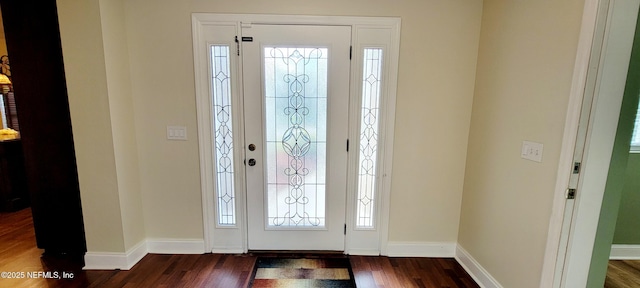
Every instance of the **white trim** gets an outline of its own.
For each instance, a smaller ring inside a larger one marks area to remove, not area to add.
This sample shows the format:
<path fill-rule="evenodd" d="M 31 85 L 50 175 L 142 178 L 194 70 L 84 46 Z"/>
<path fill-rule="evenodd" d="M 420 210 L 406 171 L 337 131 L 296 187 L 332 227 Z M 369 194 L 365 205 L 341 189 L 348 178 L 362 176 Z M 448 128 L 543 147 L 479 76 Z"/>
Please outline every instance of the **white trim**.
<path fill-rule="evenodd" d="M 392 183 L 391 182 L 393 171 L 393 157 L 395 133 L 395 123 L 397 87 L 398 83 L 401 23 L 399 19 L 393 23 L 395 33 L 391 39 L 389 55 L 390 56 L 388 68 L 385 72 L 388 78 L 388 82 L 386 88 L 387 97 L 383 98 L 387 102 L 380 105 L 384 111 L 381 128 L 383 135 L 380 170 L 381 176 L 379 193 L 380 211 L 377 216 L 380 224 L 379 228 L 380 254 L 387 254 L 388 245 L 390 205 Z"/>
<path fill-rule="evenodd" d="M 480 287 L 487 288 L 502 288 L 503 286 L 483 267 L 464 249 L 459 245 L 457 245 L 455 253 L 455 259 L 475 281 Z"/>
<path fill-rule="evenodd" d="M 129 270 L 143 258 L 147 253 L 147 246 L 146 241 L 142 241 L 125 253 L 109 252 L 87 252 L 84 258 L 86 263 L 82 270 L 113 270 L 118 269 L 125 270 Z"/>
<path fill-rule="evenodd" d="M 212 253 L 217 254 L 242 254 L 248 252 L 244 250 L 244 247 L 240 246 L 234 246 L 236 247 L 230 246 L 220 247 L 214 246 L 212 250 Z"/>
<path fill-rule="evenodd" d="M 379 25 L 375 26 L 355 25 L 352 38 L 353 56 L 351 62 L 350 117 L 350 129 L 349 134 L 350 146 L 355 148 L 349 154 L 349 160 L 347 205 L 353 209 L 347 211 L 347 233 L 345 249 L 345 253 L 354 255 L 362 253 L 368 253 L 365 255 L 375 255 L 386 254 L 388 242 L 389 216 L 389 205 L 390 201 L 395 119 L 395 115 L 397 87 L 397 79 L 401 22 L 399 18 L 391 25 L 393 18 L 389 18 L 387 26 Z M 378 134 L 382 140 L 378 143 L 377 160 L 377 178 L 375 186 L 375 217 L 373 229 L 360 229 L 356 227 L 357 219 L 356 215 L 357 207 L 359 155 L 361 124 L 363 51 L 371 47 L 383 49 L 383 64 Z"/>
<path fill-rule="evenodd" d="M 328 16 L 306 15 L 288 15 L 266 14 L 227 14 L 205 13 L 193 13 L 192 18 L 201 23 L 217 23 L 224 22 L 228 23 L 239 22 L 250 25 L 253 24 L 278 24 L 293 25 L 297 24 L 302 25 L 323 25 L 346 26 L 362 25 L 381 26 L 396 25 L 398 17 L 377 17 L 355 16 Z"/>
<path fill-rule="evenodd" d="M 117 269 L 128 270 L 133 266 L 129 267 L 126 255 L 126 253 L 102 252 L 87 252 L 84 257 L 85 263 L 84 270 L 113 270 Z"/>
<path fill-rule="evenodd" d="M 367 256 L 380 256 L 380 250 L 376 249 L 350 249 L 346 254 L 350 255 Z"/>
<path fill-rule="evenodd" d="M 211 118 L 211 112 L 205 113 L 209 109 L 201 107 L 210 107 L 208 98 L 204 97 L 196 97 L 197 118 L 199 151 L 200 159 L 200 168 L 203 216 L 203 226 L 205 249 L 209 252 L 212 248 L 213 230 L 213 226 L 215 222 L 214 209 L 209 207 L 214 207 L 214 195 L 209 191 L 214 191 L 214 185 L 211 177 L 205 177 L 213 174 L 213 170 L 211 145 L 212 141 L 207 130 L 210 128 Z M 198 61 L 202 54 L 206 53 L 202 44 L 200 43 L 203 25 L 193 18 L 192 23 L 194 66 L 194 77 L 196 82 L 195 87 L 196 95 L 203 94 L 207 94 L 207 90 L 208 84 L 199 79 L 205 78 L 201 74 L 203 70 L 207 72 L 208 68 L 204 68 L 201 66 L 209 66 L 208 61 Z M 203 123 L 209 123 L 204 126 Z"/>
<path fill-rule="evenodd" d="M 624 90 L 640 1 L 611 1 L 612 6 L 609 11 L 601 56 L 601 64 L 598 69 L 592 112 L 589 118 L 589 125 L 575 207 L 570 230 L 565 262 L 559 287 L 586 287 L 589 276 L 597 231 L 607 179 Z M 591 279 L 598 281 L 605 279 Z"/>
<path fill-rule="evenodd" d="M 148 249 L 146 241 L 141 241 L 135 246 L 127 252 L 127 262 L 129 269 L 131 268 L 147 255 L 148 251 Z"/>
<path fill-rule="evenodd" d="M 148 253 L 165 254 L 201 254 L 205 253 L 205 245 L 203 239 L 147 239 L 147 247 Z"/>
<path fill-rule="evenodd" d="M 214 157 L 211 149 L 214 145 L 211 133 L 213 120 L 212 113 L 210 82 L 210 55 L 208 49 L 212 43 L 211 34 L 216 35 L 216 45 L 228 45 L 231 49 L 231 55 L 235 55 L 235 36 L 239 34 L 239 22 L 204 21 L 194 14 L 192 17 L 194 65 L 194 72 L 198 129 L 198 140 L 203 218 L 204 250 L 210 252 L 221 243 L 241 243 L 245 247 L 246 231 L 245 215 L 246 207 L 245 199 L 243 153 L 234 148 L 235 182 L 236 225 L 229 227 L 218 225 L 216 218 L 217 203 L 216 194 L 216 184 L 212 175 L 215 175 Z M 233 132 L 234 145 L 240 147 L 244 146 L 243 134 L 241 130 L 234 128 L 243 126 L 241 100 L 242 99 L 240 70 L 242 61 L 236 57 L 230 57 L 232 81 L 231 86 L 232 94 L 232 111 L 234 125 Z"/>
<path fill-rule="evenodd" d="M 576 145 L 576 140 L 585 88 L 587 84 L 587 75 L 589 67 L 594 36 L 596 29 L 596 20 L 600 6 L 600 0 L 586 0 L 584 5 L 582 21 L 572 81 L 564 127 L 561 151 L 559 160 L 551 214 L 541 278 L 540 287 L 552 287 L 557 273 L 561 271 L 562 267 L 556 267 L 559 258 L 564 259 L 564 255 L 559 255 L 559 247 L 567 243 L 561 243 L 561 237 L 565 214 L 565 209 L 567 200 L 565 196 L 566 190 L 569 184 L 571 168 L 574 160 L 574 149 Z"/>
<path fill-rule="evenodd" d="M 429 257 L 442 258 L 444 257 L 451 258 L 455 256 L 456 246 L 456 242 L 388 242 L 387 249 L 387 256 L 392 257 Z"/>
<path fill-rule="evenodd" d="M 201 254 L 205 253 L 205 247 L 204 240 L 200 239 L 147 239 L 140 242 L 128 251 L 124 253 L 114 252 L 87 252 L 85 255 L 85 265 L 84 270 L 113 270 L 118 269 L 125 270 L 129 270 L 145 256 L 149 253 L 162 254 Z M 217 253 L 243 253 L 243 251 L 238 252 L 233 249 L 228 251 L 221 251 Z"/>
<path fill-rule="evenodd" d="M 610 258 L 608 259 L 615 260 L 640 260 L 640 245 L 634 244 L 635 245 L 623 244 L 613 244 L 611 248 Z"/>

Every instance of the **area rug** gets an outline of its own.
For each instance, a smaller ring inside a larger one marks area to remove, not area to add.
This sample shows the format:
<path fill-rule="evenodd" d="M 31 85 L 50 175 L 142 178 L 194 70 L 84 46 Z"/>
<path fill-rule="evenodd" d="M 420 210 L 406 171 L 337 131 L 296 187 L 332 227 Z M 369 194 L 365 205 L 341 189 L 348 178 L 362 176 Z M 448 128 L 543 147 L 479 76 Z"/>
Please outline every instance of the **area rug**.
<path fill-rule="evenodd" d="M 348 258 L 282 258 L 258 257 L 256 263 L 251 281 L 249 286 L 255 288 L 264 288 L 269 287 L 273 288 L 306 287 L 328 287 L 337 288 L 356 287 L 350 263 Z"/>

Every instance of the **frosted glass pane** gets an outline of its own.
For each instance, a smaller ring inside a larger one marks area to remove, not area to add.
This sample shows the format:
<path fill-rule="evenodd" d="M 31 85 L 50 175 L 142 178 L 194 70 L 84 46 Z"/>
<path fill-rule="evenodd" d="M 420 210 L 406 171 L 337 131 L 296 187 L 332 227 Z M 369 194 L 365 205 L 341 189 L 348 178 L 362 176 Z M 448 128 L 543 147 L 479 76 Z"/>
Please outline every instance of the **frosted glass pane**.
<path fill-rule="evenodd" d="M 324 227 L 325 223 L 326 135 L 327 103 L 327 48 L 273 47 L 264 47 L 265 122 L 267 182 L 267 209 L 268 227 Z"/>
<path fill-rule="evenodd" d="M 639 150 L 640 150 L 640 102 L 638 107 L 635 122 L 631 144 L 635 148 Z"/>
<path fill-rule="evenodd" d="M 378 121 L 379 115 L 380 89 L 382 70 L 382 49 L 376 48 L 365 48 L 364 52 L 362 94 L 361 120 L 360 127 L 359 168 L 358 177 L 357 220 L 356 227 L 361 228 L 374 228 L 374 212 L 376 200 L 376 186 L 378 135 Z"/>
<path fill-rule="evenodd" d="M 217 219 L 219 225 L 227 225 L 232 226 L 236 225 L 235 193 L 234 176 L 233 140 L 232 125 L 232 113 L 230 87 L 229 52 L 229 46 L 211 46 L 212 72 L 212 79 L 213 127 L 213 132 L 215 139 L 214 155 L 215 179 L 216 181 L 215 186 L 217 198 Z"/>

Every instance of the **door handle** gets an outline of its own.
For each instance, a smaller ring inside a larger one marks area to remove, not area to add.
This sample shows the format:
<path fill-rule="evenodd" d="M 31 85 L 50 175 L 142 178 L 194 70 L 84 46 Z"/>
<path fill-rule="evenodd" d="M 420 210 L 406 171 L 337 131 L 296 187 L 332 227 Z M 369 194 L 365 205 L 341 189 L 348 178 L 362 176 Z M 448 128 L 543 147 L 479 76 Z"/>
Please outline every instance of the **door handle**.
<path fill-rule="evenodd" d="M 256 164 L 256 160 L 252 158 L 248 160 L 248 165 L 251 166 L 255 166 Z"/>

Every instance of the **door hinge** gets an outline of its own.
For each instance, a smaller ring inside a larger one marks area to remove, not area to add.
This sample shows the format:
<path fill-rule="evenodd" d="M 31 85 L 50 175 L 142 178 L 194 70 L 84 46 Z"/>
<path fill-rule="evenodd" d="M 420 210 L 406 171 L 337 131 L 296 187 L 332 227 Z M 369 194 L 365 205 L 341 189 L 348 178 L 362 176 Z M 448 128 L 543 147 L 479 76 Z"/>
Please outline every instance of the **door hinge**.
<path fill-rule="evenodd" d="M 346 144 L 346 150 L 348 153 L 349 149 L 349 139 L 347 139 Z"/>
<path fill-rule="evenodd" d="M 344 235 L 346 235 L 347 230 L 347 226 L 345 222 L 344 227 Z"/>
<path fill-rule="evenodd" d="M 240 56 L 240 46 L 238 38 L 238 36 L 235 36 L 235 40 L 237 51 L 237 56 Z"/>
<path fill-rule="evenodd" d="M 579 174 L 580 172 L 581 167 L 581 163 L 579 162 L 574 162 L 573 170 L 572 173 L 575 174 Z"/>
<path fill-rule="evenodd" d="M 569 199 L 575 199 L 576 194 L 577 190 L 578 189 L 573 188 L 569 188 L 567 191 L 567 193 L 566 198 Z"/>
<path fill-rule="evenodd" d="M 349 56 L 350 61 L 352 58 L 352 54 L 353 50 L 351 45 L 350 47 Z"/>

